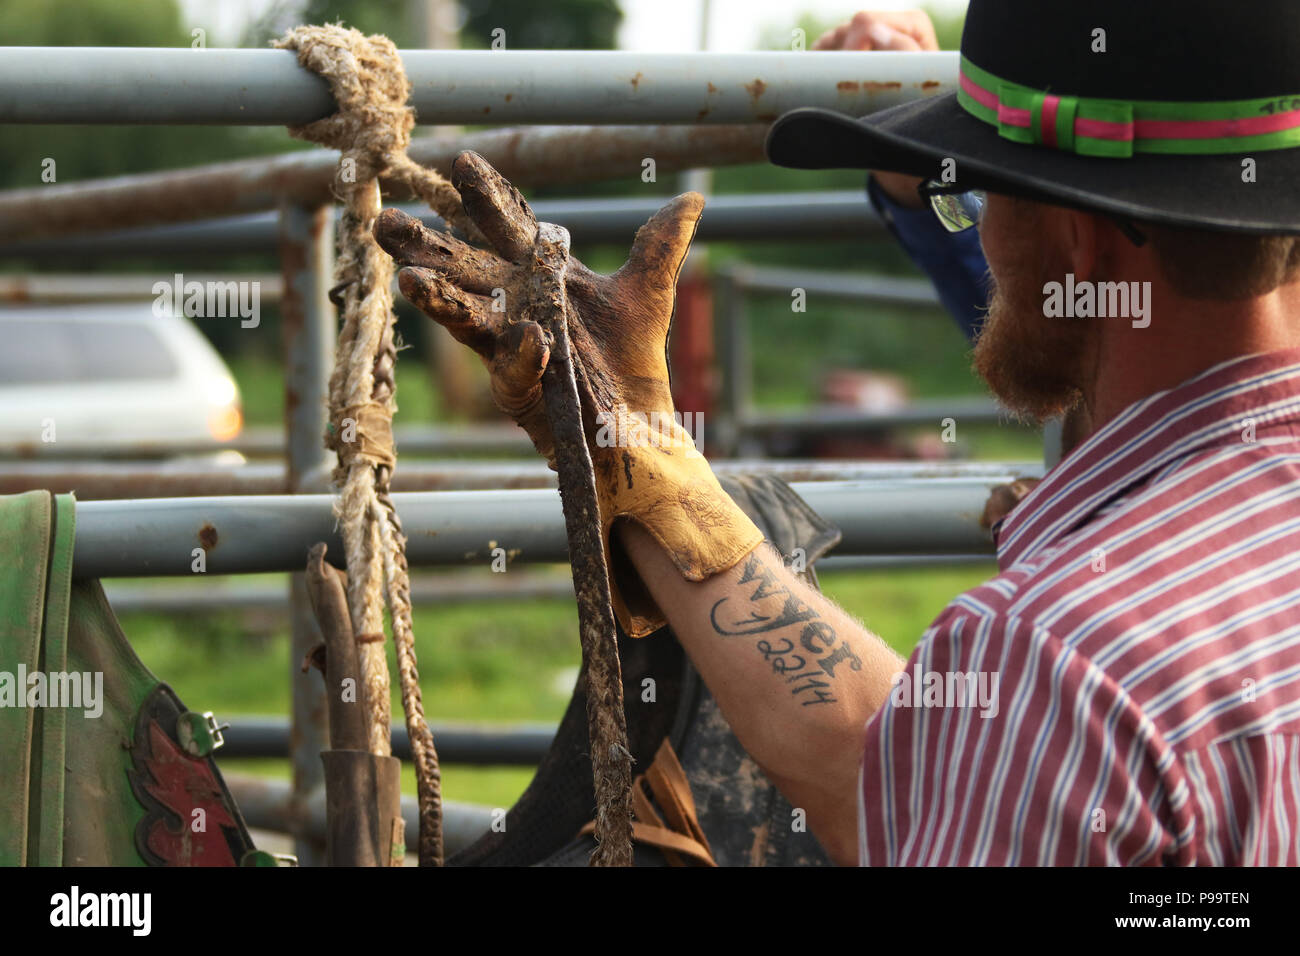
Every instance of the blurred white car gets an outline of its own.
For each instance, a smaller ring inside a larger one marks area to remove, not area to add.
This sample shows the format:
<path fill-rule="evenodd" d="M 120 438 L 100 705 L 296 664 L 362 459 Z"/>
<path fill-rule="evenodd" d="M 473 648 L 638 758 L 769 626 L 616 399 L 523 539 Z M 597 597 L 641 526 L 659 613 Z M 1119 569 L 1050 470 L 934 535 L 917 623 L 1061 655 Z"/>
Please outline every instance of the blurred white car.
<path fill-rule="evenodd" d="M 217 448 L 239 435 L 243 422 L 238 388 L 228 368 L 211 345 L 186 317 L 156 316 L 147 300 L 138 303 L 0 308 L 0 454 L 26 456 L 75 453 L 158 454 L 178 446 L 190 452 Z"/>

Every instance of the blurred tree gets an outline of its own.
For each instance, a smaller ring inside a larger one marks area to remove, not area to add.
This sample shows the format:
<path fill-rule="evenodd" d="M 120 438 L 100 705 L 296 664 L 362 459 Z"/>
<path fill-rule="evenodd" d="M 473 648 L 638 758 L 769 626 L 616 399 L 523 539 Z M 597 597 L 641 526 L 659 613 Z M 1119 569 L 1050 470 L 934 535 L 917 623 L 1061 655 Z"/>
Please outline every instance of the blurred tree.
<path fill-rule="evenodd" d="M 282 127 L 59 125 L 0 126 L 0 188 L 41 187 L 51 181 L 47 173 L 53 160 L 53 183 L 61 184 L 101 177 L 191 166 L 308 147 L 290 138 Z M 164 47 L 188 49 L 193 45 L 192 25 L 184 21 L 176 0 L 0 0 L 0 41 L 7 45 Z M 159 276 L 201 267 L 202 259 L 159 256 L 104 262 L 93 256 L 30 264 L 18 261 L 4 263 L 4 270 L 111 271 L 126 269 L 156 271 Z M 265 309 L 258 335 L 250 335 L 225 319 L 200 320 L 196 323 L 226 357 L 236 352 L 259 350 L 273 354 L 278 348 L 279 310 L 273 307 Z M 223 269 L 255 271 L 276 269 L 276 260 L 273 254 L 254 253 L 220 262 Z"/>
<path fill-rule="evenodd" d="M 505 31 L 507 49 L 613 49 L 616 45 L 616 33 L 624 15 L 615 0 L 551 0 L 541 5 L 534 0 L 460 0 L 468 16 L 462 31 L 462 45 L 468 48 L 489 46 L 493 30 L 499 28 Z"/>
<path fill-rule="evenodd" d="M 197 135 L 194 128 L 172 127 L 70 126 L 41 125 L 37 126 L 0 126 L 0 188 L 42 185 L 51 159 L 56 182 L 71 182 L 89 178 L 199 164 L 282 150 L 293 146 L 284 130 L 277 128 L 204 127 Z M 3 0 L 0 4 L 0 35 L 5 45 L 191 47 L 192 37 L 174 0 Z"/>
<path fill-rule="evenodd" d="M 131 3 L 109 0 L 5 0 L 0 5 L 0 35 L 7 45 L 75 46 L 121 46 L 125 45 L 164 46 L 189 45 L 190 37 L 181 27 L 179 10 L 174 0 L 135 0 Z"/>
<path fill-rule="evenodd" d="M 935 27 L 937 38 L 941 49 L 948 50 L 956 50 L 960 48 L 960 44 L 965 16 L 964 12 L 941 14 L 933 10 L 929 10 L 930 15 Z"/>
<path fill-rule="evenodd" d="M 418 33 L 418 25 L 413 13 L 413 6 L 421 0 L 307 0 L 306 4 L 286 4 L 285 9 L 289 16 L 270 36 L 278 36 L 283 30 L 298 24 L 318 24 L 342 22 L 344 26 L 353 27 L 366 34 L 378 33 L 387 36 L 400 48 L 409 48 L 422 45 Z M 297 14 L 291 13 L 296 6 Z"/>
<path fill-rule="evenodd" d="M 467 49 L 490 47 L 493 29 L 502 28 L 507 49 L 613 49 L 622 12 L 615 0 L 549 0 L 545 4 L 532 0 L 460 0 L 459 11 L 460 45 Z M 341 21 L 366 33 L 384 33 L 400 47 L 424 46 L 424 0 L 309 0 L 304 4 L 279 3 L 270 16 L 263 16 L 259 36 L 270 38 L 295 22 L 320 23 Z M 299 10 L 295 18 L 289 11 Z"/>

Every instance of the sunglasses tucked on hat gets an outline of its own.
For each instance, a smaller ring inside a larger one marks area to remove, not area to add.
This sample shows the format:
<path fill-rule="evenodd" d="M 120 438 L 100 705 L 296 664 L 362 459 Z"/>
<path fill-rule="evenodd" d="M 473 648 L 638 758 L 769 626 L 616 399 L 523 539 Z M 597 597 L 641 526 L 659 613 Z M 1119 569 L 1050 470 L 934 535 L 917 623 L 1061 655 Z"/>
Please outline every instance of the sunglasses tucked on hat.
<path fill-rule="evenodd" d="M 785 113 L 772 125 L 765 148 L 776 165 L 805 169 L 852 168 L 892 171 L 940 180 L 945 159 L 954 160 L 958 185 L 1169 225 L 1254 234 L 1300 234 L 1300 4 L 1294 0 L 1261 0 L 1231 5 L 1209 0 L 970 0 L 962 39 L 959 91 L 920 100 L 857 119 L 830 110 L 806 108 Z"/>

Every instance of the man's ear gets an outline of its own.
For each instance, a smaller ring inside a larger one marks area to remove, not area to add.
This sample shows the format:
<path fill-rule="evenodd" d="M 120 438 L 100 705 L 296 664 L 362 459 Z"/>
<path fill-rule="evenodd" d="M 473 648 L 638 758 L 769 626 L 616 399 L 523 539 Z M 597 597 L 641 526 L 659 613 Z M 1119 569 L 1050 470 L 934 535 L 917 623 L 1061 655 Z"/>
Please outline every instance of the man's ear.
<path fill-rule="evenodd" d="M 1099 244 L 1103 238 L 1103 232 L 1098 217 L 1090 213 L 1058 207 L 1053 209 L 1057 238 L 1061 245 L 1065 260 L 1077 281 L 1095 280 L 1101 255 Z"/>

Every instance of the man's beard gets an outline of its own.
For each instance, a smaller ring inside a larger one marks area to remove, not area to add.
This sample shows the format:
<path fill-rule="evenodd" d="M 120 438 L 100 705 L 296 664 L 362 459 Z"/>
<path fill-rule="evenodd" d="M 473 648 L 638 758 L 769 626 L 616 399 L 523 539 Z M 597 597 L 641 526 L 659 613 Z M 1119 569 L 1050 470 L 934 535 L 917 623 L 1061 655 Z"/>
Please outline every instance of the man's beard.
<path fill-rule="evenodd" d="M 1001 279 L 994 278 L 988 315 L 974 347 L 973 363 L 976 370 L 1007 409 L 1017 417 L 1040 423 L 1063 414 L 1079 403 L 1087 356 L 1088 328 L 1086 319 L 1044 316 L 1044 286 L 1048 281 L 1063 281 L 1066 273 L 1047 264 L 1030 231 L 1014 253 L 1012 262 L 1000 268 Z"/>

